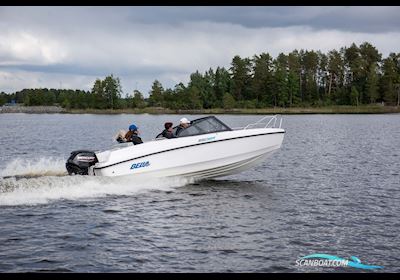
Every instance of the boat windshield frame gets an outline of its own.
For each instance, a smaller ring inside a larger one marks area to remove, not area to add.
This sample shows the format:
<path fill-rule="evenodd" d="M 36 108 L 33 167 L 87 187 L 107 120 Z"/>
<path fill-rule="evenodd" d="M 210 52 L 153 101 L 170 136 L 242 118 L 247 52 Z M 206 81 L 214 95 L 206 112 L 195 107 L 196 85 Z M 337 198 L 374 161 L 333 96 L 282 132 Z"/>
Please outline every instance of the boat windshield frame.
<path fill-rule="evenodd" d="M 191 121 L 189 127 L 180 131 L 178 135 L 176 135 L 177 138 L 193 136 L 205 134 L 215 133 L 219 132 L 232 131 L 232 129 L 227 125 L 223 122 L 214 116 L 206 116 L 208 117 L 204 117 Z M 204 130 L 204 126 L 203 128 L 198 125 L 205 122 L 207 122 L 207 125 L 212 126 L 214 126 L 215 129 Z M 174 126 L 173 130 L 174 136 L 178 126 Z M 182 135 L 182 133 L 188 132 L 189 130 L 189 134 L 185 135 Z M 195 130 L 193 129 L 197 129 L 197 131 L 191 132 L 191 130 Z M 220 127 L 215 127 L 218 126 Z"/>

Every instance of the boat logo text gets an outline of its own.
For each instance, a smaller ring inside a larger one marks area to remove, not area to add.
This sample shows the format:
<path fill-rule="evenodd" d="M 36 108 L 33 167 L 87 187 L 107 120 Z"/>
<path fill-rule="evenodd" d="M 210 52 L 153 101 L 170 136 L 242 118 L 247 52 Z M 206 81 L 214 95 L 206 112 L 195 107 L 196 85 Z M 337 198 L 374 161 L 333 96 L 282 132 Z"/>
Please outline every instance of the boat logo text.
<path fill-rule="evenodd" d="M 202 142 L 214 140 L 216 137 L 214 136 L 212 137 L 202 138 L 198 140 L 198 142 Z"/>
<path fill-rule="evenodd" d="M 145 162 L 133 163 L 130 169 L 136 169 L 149 166 L 150 164 L 150 162 L 148 161 L 143 161 Z"/>
<path fill-rule="evenodd" d="M 91 162 L 95 160 L 95 157 L 93 156 L 77 156 L 77 160 L 79 161 L 86 162 Z"/>

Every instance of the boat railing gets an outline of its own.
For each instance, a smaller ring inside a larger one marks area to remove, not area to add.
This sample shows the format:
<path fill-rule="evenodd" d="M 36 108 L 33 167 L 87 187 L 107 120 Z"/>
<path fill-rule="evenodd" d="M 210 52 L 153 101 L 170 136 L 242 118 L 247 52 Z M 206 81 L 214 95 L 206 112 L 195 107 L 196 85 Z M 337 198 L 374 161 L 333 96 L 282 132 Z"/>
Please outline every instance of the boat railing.
<path fill-rule="evenodd" d="M 241 127 L 233 128 L 233 130 L 245 129 L 256 128 L 281 128 L 283 119 L 280 115 L 275 115 L 273 116 L 266 116 L 262 118 L 256 122 L 255 123 L 251 123 L 243 127 Z M 279 126 L 276 125 L 279 124 Z"/>

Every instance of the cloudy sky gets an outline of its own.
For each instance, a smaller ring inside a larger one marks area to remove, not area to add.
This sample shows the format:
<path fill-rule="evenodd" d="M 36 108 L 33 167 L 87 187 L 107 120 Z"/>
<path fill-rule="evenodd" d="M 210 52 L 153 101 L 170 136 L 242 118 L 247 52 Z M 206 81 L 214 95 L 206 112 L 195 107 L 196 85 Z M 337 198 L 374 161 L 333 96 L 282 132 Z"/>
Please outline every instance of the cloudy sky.
<path fill-rule="evenodd" d="M 234 55 L 248 57 L 268 51 L 274 58 L 281 52 L 287 53 L 295 49 L 320 50 L 324 52 L 344 46 L 350 46 L 353 41 L 358 45 L 366 41 L 373 43 L 385 58 L 390 52 L 400 52 L 400 7 L 253 7 L 174 7 L 0 7 L 0 91 L 12 92 L 26 88 L 42 87 L 90 89 L 96 78 L 103 78 L 112 73 L 121 79 L 123 92 L 129 94 L 137 88 L 147 95 L 153 81 L 157 78 L 166 87 L 171 87 L 180 82 L 188 83 L 189 74 L 197 70 L 202 72 L 212 67 L 223 66 L 228 68 Z"/>

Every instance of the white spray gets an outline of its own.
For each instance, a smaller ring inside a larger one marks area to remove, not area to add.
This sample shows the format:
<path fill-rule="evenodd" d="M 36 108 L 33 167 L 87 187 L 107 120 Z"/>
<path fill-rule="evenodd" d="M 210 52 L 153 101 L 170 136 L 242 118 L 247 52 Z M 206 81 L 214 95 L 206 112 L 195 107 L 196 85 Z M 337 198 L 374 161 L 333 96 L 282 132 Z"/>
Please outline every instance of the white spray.
<path fill-rule="evenodd" d="M 102 197 L 109 195 L 133 195 L 144 191 L 153 190 L 163 190 L 167 191 L 191 183 L 191 180 L 184 178 L 164 178 L 160 179 L 152 178 L 132 178 L 131 176 L 113 177 L 71 176 L 62 176 L 67 174 L 65 170 L 65 161 L 61 160 L 47 159 L 43 158 L 38 160 L 25 162 L 19 159 L 12 162 L 2 171 L 0 181 L 0 206 L 21 205 L 29 205 L 50 203 L 56 200 L 64 199 L 71 200 L 84 200 Z M 6 176 L 12 176 L 8 178 L 3 178 Z"/>

